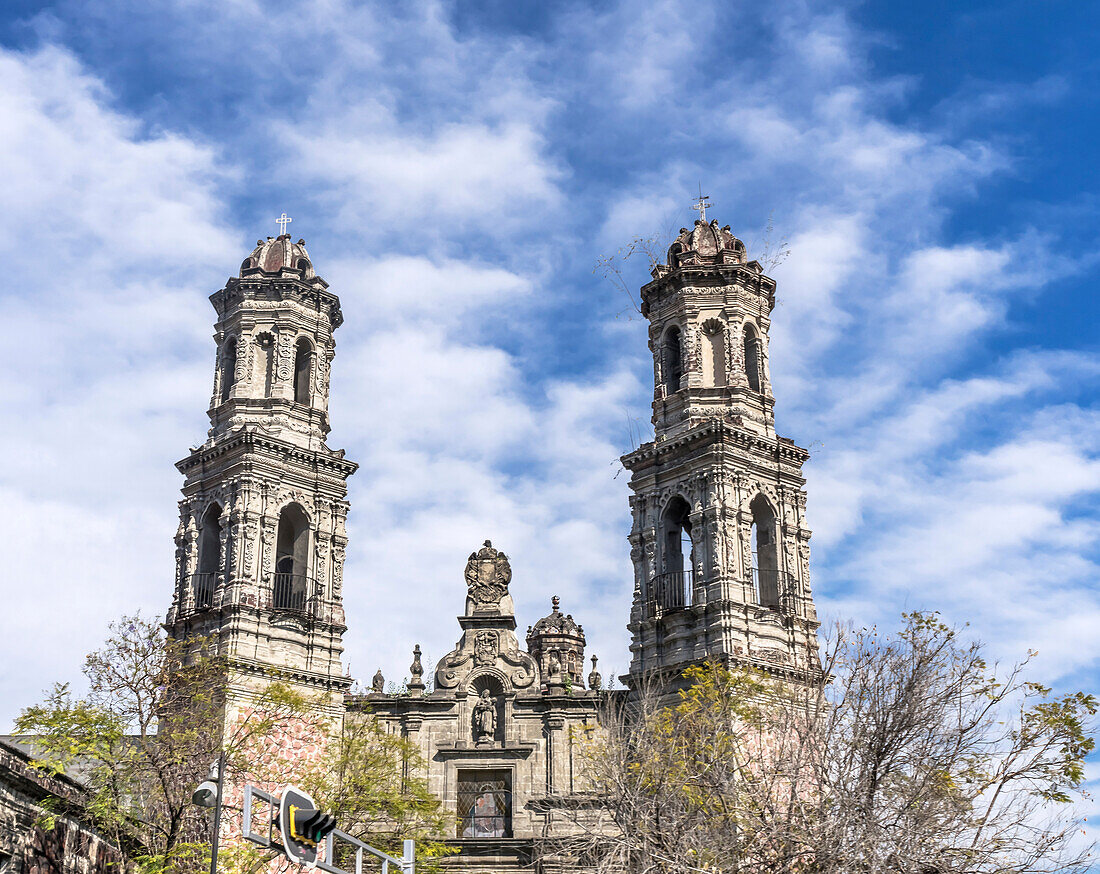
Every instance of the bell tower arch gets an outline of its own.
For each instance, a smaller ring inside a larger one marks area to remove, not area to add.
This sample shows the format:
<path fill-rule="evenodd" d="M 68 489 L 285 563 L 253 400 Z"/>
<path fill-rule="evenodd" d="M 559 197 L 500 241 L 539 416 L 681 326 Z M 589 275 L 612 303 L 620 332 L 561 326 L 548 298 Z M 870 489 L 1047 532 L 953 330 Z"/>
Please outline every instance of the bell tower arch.
<path fill-rule="evenodd" d="M 165 625 L 177 637 L 212 636 L 229 665 L 229 697 L 245 698 L 272 678 L 292 683 L 305 693 L 326 700 L 334 715 L 342 711 L 342 693 L 351 685 L 340 662 L 345 619 L 342 599 L 343 565 L 346 547 L 347 479 L 358 466 L 327 446 L 329 369 L 335 353 L 334 333 L 343 321 L 338 298 L 315 272 L 304 243 L 286 234 L 260 241 L 226 286 L 209 297 L 217 315 L 214 338 L 216 351 L 207 440 L 176 465 L 184 477 L 177 542 L 174 599 Z"/>
<path fill-rule="evenodd" d="M 632 677 L 654 671 L 674 673 L 705 658 L 744 663 L 790 672 L 814 671 L 817 664 L 816 630 L 819 625 L 811 594 L 808 559 L 810 531 L 805 520 L 806 494 L 802 466 L 809 454 L 790 440 L 776 435 L 768 358 L 768 337 L 777 286 L 726 226 L 700 218 L 691 229 L 683 228 L 641 292 L 643 314 L 649 321 L 649 342 L 654 368 L 653 422 L 656 438 L 621 459 L 631 475 L 633 525 L 629 537 L 635 574 L 631 619 Z"/>

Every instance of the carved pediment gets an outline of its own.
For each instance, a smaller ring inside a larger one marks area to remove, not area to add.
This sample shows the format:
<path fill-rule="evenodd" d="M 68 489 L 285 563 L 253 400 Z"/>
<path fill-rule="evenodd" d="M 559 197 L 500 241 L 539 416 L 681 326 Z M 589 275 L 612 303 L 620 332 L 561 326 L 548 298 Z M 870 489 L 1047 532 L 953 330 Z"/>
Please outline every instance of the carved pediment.
<path fill-rule="evenodd" d="M 501 678 L 507 686 L 515 690 L 525 689 L 535 685 L 538 678 L 538 666 L 534 659 L 527 653 L 519 649 L 518 641 L 510 631 L 499 629 L 482 629 L 465 634 L 458 647 L 438 662 L 436 673 L 436 688 L 443 689 L 463 688 L 469 685 L 474 675 L 480 672 L 489 672 Z"/>

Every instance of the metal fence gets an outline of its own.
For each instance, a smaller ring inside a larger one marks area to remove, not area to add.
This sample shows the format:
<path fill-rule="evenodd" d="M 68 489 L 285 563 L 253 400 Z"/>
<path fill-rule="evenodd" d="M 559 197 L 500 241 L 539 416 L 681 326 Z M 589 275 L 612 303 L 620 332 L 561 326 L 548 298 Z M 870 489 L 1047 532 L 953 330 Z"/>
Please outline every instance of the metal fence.
<path fill-rule="evenodd" d="M 191 578 L 191 584 L 194 597 L 194 603 L 195 609 L 201 609 L 212 605 L 215 587 L 215 573 L 194 573 Z"/>
<path fill-rule="evenodd" d="M 644 619 L 650 620 L 694 606 L 704 606 L 705 587 L 701 585 L 697 592 L 695 584 L 698 580 L 693 570 L 657 574 L 651 580 L 642 606 Z M 754 568 L 748 580 L 734 586 L 744 586 L 743 597 L 749 602 L 776 610 L 786 615 L 794 615 L 797 601 L 797 578 L 792 574 L 783 571 Z M 736 594 L 736 587 L 734 597 L 738 601 L 743 596 Z"/>
<path fill-rule="evenodd" d="M 307 611 L 308 600 L 313 588 L 312 578 L 307 575 L 287 573 L 273 573 L 271 576 L 272 608 L 303 613 Z"/>

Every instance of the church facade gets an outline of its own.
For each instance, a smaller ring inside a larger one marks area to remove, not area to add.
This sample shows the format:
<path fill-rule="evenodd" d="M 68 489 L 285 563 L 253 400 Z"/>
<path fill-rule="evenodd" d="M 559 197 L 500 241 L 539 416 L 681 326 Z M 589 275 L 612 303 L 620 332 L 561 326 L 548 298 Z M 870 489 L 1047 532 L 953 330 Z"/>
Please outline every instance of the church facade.
<path fill-rule="evenodd" d="M 641 294 L 654 364 L 653 439 L 622 458 L 631 475 L 629 547 L 634 569 L 629 617 L 632 659 L 623 690 L 607 693 L 594 660 L 586 672 L 584 627 L 552 599 L 550 612 L 519 637 L 511 592 L 512 568 L 506 555 L 488 540 L 455 566 L 457 642 L 428 678 L 414 646 L 407 689 L 387 695 L 380 675 L 369 693 L 355 694 L 342 662 L 344 560 L 346 553 L 347 482 L 357 465 L 328 446 L 328 385 L 335 352 L 334 333 L 342 321 L 339 300 L 317 274 L 303 242 L 286 234 L 260 241 L 225 287 L 212 295 L 217 349 L 208 438 L 177 465 L 185 478 L 176 543 L 176 579 L 166 624 L 173 636 L 212 635 L 231 666 L 228 701 L 242 707 L 275 676 L 315 697 L 334 719 L 378 718 L 417 745 L 426 764 L 429 787 L 454 815 L 455 868 L 518 871 L 531 863 L 535 845 L 568 819 L 561 814 L 584 793 L 580 744 L 597 730 L 606 695 L 628 695 L 643 677 L 655 678 L 674 693 L 684 668 L 709 658 L 811 682 L 818 669 L 802 466 L 809 454 L 775 432 L 767 342 L 776 286 L 727 228 L 703 218 L 679 235 Z"/>

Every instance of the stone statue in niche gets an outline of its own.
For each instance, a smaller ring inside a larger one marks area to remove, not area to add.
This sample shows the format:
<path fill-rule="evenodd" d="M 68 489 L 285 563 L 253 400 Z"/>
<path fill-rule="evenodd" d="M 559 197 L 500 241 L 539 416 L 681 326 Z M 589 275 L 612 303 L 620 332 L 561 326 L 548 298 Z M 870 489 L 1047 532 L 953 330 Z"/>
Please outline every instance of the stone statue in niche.
<path fill-rule="evenodd" d="M 475 740 L 479 744 L 491 743 L 495 739 L 497 714 L 496 713 L 496 704 L 487 688 L 481 692 L 480 697 L 475 705 L 473 713 L 474 733 Z"/>
<path fill-rule="evenodd" d="M 508 587 L 511 577 L 511 569 L 506 555 L 493 548 L 490 541 L 486 540 L 482 548 L 470 555 L 465 572 L 465 577 L 468 584 L 469 594 L 475 604 L 475 609 L 490 609 L 499 607 L 500 602 L 508 592 Z"/>
<path fill-rule="evenodd" d="M 384 676 L 379 668 L 372 680 L 372 690 L 376 693 L 380 693 L 384 691 L 384 685 L 385 683 Z"/>
<path fill-rule="evenodd" d="M 558 651 L 556 648 L 550 650 L 548 666 L 548 672 L 551 677 L 557 676 L 561 674 L 561 663 Z"/>

